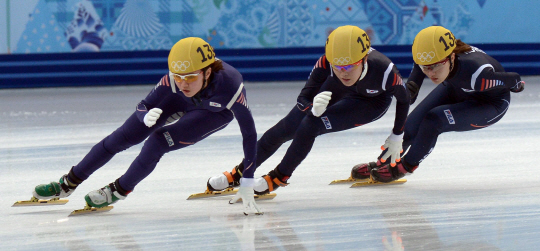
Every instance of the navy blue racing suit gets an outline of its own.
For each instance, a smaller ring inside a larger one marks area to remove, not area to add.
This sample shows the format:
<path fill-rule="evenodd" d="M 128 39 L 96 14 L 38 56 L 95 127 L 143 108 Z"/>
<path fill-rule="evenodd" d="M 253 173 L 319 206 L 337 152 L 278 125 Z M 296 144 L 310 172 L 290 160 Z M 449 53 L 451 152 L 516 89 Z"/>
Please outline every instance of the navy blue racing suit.
<path fill-rule="evenodd" d="M 222 129 L 235 117 L 239 124 L 243 139 L 244 159 L 243 163 L 246 168 L 244 172 L 244 177 L 253 178 L 255 167 L 257 135 L 253 118 L 247 103 L 246 92 L 242 82 L 242 75 L 231 66 L 222 61 L 224 69 L 213 73 L 210 81 L 207 86 L 192 98 L 188 98 L 181 92 L 176 92 L 174 79 L 171 74 L 165 75 L 147 96 L 147 97 L 138 104 L 135 112 L 126 120 L 124 124 L 92 148 L 79 164 L 73 167 L 72 171 L 75 176 L 82 181 L 86 179 L 95 171 L 104 165 L 116 154 L 132 146 L 140 143 L 148 137 L 144 144 L 140 153 L 132 163 L 126 173 L 120 177 L 119 184 L 125 191 L 132 191 L 136 185 L 152 172 L 160 159 L 165 153 L 195 144 L 213 133 Z M 144 124 L 143 120 L 148 111 L 153 108 L 159 108 L 163 111 L 155 125 L 149 128 Z"/>
<path fill-rule="evenodd" d="M 267 131 L 257 143 L 257 165 L 261 164 L 275 152 L 286 141 L 294 139 L 278 167 L 280 173 L 286 176 L 291 176 L 295 169 L 306 157 L 310 151 L 317 136 L 328 133 L 336 132 L 353 128 L 375 121 L 383 116 L 389 108 L 393 96 L 397 98 L 396 115 L 392 132 L 398 135 L 402 133 L 409 107 L 409 93 L 405 87 L 397 69 L 391 61 L 381 53 L 372 49 L 370 52 L 361 77 L 353 86 L 347 87 L 334 75 L 332 67 L 323 54 L 316 63 L 305 86 L 298 97 L 296 106 L 290 111 L 288 115 Z M 311 111 L 313 99 L 317 94 L 324 91 L 332 91 L 332 97 L 326 111 L 319 117 L 314 116 Z"/>
<path fill-rule="evenodd" d="M 500 63 L 479 49 L 471 46 L 471 51 L 456 54 L 454 66 L 446 80 L 432 91 L 410 114 L 405 125 L 403 149 L 410 148 L 403 159 L 409 165 L 416 166 L 428 156 L 435 146 L 438 136 L 444 132 L 457 131 L 468 131 L 481 129 L 497 123 L 505 114 L 510 104 L 510 88 L 514 87 L 521 79 L 517 73 L 505 72 Z M 408 80 L 417 83 L 420 87 L 426 75 L 421 70 L 419 66 L 415 64 Z"/>

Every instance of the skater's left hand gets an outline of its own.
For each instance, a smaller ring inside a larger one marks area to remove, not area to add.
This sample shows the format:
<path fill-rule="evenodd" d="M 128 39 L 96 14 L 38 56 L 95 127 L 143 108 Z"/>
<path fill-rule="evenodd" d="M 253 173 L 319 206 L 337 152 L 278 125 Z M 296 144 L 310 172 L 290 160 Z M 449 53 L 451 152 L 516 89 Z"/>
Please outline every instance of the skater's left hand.
<path fill-rule="evenodd" d="M 262 215 L 263 213 L 255 202 L 254 198 L 253 181 L 254 183 L 253 178 L 249 179 L 250 178 L 241 178 L 241 184 L 235 197 L 229 201 L 230 205 L 235 203 L 240 199 L 242 199 L 242 201 L 244 208 L 244 213 L 247 217 L 250 213 L 254 213 L 257 215 Z"/>
<path fill-rule="evenodd" d="M 403 152 L 402 147 L 403 137 L 404 133 L 397 135 L 391 133 L 391 135 L 386 139 L 385 143 L 381 148 L 382 150 L 386 150 L 386 152 L 381 158 L 381 162 L 386 162 L 386 160 L 389 156 L 391 159 L 391 164 L 390 164 L 393 168 L 396 164 L 395 163 L 400 161 L 400 153 Z"/>
<path fill-rule="evenodd" d="M 524 90 L 525 82 L 523 81 L 518 81 L 515 86 L 510 89 L 510 91 L 515 92 L 513 93 L 518 93 L 523 91 Z"/>

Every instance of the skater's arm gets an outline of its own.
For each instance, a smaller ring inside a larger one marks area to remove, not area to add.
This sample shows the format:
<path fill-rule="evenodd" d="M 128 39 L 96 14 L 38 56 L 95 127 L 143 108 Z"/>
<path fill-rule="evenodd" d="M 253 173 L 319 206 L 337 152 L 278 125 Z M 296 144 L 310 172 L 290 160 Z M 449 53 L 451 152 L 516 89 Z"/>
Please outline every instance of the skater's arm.
<path fill-rule="evenodd" d="M 253 118 L 251 112 L 248 107 L 245 90 L 246 89 L 242 88 L 242 92 L 234 103 L 230 108 L 239 124 L 243 140 L 244 159 L 243 161 L 244 167 L 243 178 L 253 178 L 256 167 L 255 163 L 256 157 L 256 149 L 257 135 Z"/>
<path fill-rule="evenodd" d="M 318 94 L 321 87 L 331 73 L 330 69 L 330 65 L 326 59 L 324 55 L 319 58 L 311 72 L 309 77 L 304 87 L 301 91 L 297 99 L 297 108 L 302 111 L 306 113 L 310 113 L 312 106 L 313 98 Z"/>
<path fill-rule="evenodd" d="M 167 95 L 172 94 L 170 84 L 175 84 L 174 82 L 170 83 L 169 75 L 165 75 L 159 82 L 150 92 L 145 99 L 138 103 L 136 107 L 136 113 L 137 117 L 141 123 L 144 123 L 144 118 L 148 111 L 156 107 L 163 98 Z"/>
<path fill-rule="evenodd" d="M 405 85 L 408 90 L 410 97 L 410 104 L 413 104 L 416 100 L 420 89 L 426 76 L 421 70 L 420 68 L 417 64 L 413 64 L 413 68 L 410 75 L 405 84 Z"/>
<path fill-rule="evenodd" d="M 389 74 L 388 79 L 386 85 L 386 89 L 390 91 L 396 99 L 396 112 L 395 116 L 394 125 L 392 132 L 397 135 L 399 135 L 403 133 L 405 122 L 408 114 L 410 103 L 410 94 L 397 70 L 394 65 L 393 71 Z"/>
<path fill-rule="evenodd" d="M 383 151 L 380 162 L 384 163 L 389 157 L 391 166 L 395 166 L 395 163 L 399 161 L 400 155 L 402 151 L 402 144 L 404 133 L 404 127 L 410 104 L 410 94 L 397 69 L 394 65 L 392 71 L 387 75 L 386 90 L 391 92 L 396 99 L 396 111 L 394 123 L 394 126 L 390 135 L 386 140 L 383 146 L 381 147 Z"/>
<path fill-rule="evenodd" d="M 513 72 L 495 72 L 490 64 L 485 64 L 480 66 L 472 76 L 471 81 L 471 88 L 477 91 L 481 92 L 490 90 L 495 89 L 506 89 L 511 90 L 515 88 L 517 84 L 521 81 L 520 74 Z"/>

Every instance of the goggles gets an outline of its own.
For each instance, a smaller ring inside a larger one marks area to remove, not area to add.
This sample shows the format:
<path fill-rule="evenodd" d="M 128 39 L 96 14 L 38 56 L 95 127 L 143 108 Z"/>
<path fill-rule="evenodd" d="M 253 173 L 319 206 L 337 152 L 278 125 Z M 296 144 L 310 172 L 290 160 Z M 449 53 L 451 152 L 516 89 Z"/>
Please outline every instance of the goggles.
<path fill-rule="evenodd" d="M 197 80 L 198 76 L 199 75 L 203 72 L 201 71 L 202 72 L 192 74 L 182 75 L 174 73 L 173 74 L 174 80 L 179 83 L 180 82 L 183 80 L 184 81 L 187 83 L 191 83 Z"/>
<path fill-rule="evenodd" d="M 450 60 L 448 56 L 446 59 L 437 63 L 429 65 L 419 65 L 420 68 L 424 71 L 435 71 L 437 70 L 443 65 Z"/>
<path fill-rule="evenodd" d="M 341 66 L 336 65 L 332 65 L 335 71 L 348 71 L 356 68 L 357 67 L 362 64 L 363 60 L 364 59 L 362 59 L 357 62 L 352 64 Z"/>

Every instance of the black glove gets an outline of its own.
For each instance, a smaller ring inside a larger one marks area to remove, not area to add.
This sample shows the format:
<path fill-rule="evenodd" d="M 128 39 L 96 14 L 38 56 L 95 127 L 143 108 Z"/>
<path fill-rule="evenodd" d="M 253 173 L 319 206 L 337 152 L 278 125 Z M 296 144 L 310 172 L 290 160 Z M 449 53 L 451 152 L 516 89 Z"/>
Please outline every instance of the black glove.
<path fill-rule="evenodd" d="M 518 81 L 515 86 L 510 89 L 511 92 L 518 93 L 524 90 L 524 88 L 525 82 L 523 81 Z"/>
<path fill-rule="evenodd" d="M 419 91 L 419 87 L 416 83 L 412 81 L 408 81 L 406 84 L 407 89 L 409 90 L 410 96 L 410 104 L 413 104 L 415 101 L 417 97 Z"/>

